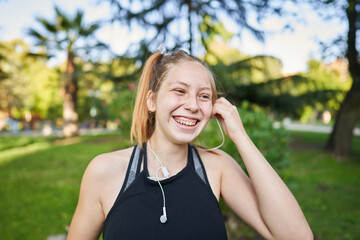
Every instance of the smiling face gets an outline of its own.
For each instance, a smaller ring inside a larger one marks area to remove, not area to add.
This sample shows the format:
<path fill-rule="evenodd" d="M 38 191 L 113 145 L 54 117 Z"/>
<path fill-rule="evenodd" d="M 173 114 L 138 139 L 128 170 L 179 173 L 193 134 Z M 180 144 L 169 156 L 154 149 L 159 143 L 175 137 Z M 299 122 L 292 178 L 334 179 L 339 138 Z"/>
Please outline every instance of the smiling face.
<path fill-rule="evenodd" d="M 185 61 L 185 62 L 172 66 L 162 83 L 160 88 L 156 94 L 149 90 L 148 100 L 147 104 L 150 111 L 155 112 L 155 130 L 153 134 L 154 137 L 163 137 L 174 143 L 179 144 L 188 143 L 194 140 L 201 132 L 205 127 L 211 117 L 212 109 L 212 103 L 213 93 L 209 71 L 200 63 L 192 61 Z"/>

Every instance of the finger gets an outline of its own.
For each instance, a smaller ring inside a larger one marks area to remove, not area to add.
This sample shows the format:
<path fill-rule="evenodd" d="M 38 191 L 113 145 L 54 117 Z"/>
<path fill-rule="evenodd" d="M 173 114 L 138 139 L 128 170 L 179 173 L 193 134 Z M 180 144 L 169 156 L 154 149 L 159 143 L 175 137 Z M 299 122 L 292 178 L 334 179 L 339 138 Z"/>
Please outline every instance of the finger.
<path fill-rule="evenodd" d="M 221 104 L 224 104 L 228 106 L 232 106 L 233 104 L 230 103 L 226 98 L 222 97 L 218 99 L 217 99 L 216 103 L 217 102 Z"/>
<path fill-rule="evenodd" d="M 231 113 L 233 106 L 234 105 L 227 106 L 226 104 L 218 103 L 215 105 L 214 105 L 212 114 L 214 115 L 218 114 L 222 116 L 222 117 L 227 116 Z"/>

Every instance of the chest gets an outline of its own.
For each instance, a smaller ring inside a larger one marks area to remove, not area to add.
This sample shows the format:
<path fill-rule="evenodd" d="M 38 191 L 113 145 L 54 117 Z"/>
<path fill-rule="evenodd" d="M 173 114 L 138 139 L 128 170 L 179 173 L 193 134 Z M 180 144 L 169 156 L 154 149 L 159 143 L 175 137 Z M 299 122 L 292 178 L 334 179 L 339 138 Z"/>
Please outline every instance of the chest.
<path fill-rule="evenodd" d="M 166 198 L 166 205 L 168 221 L 164 224 L 159 221 L 162 214 L 163 201 L 159 186 L 155 183 L 149 183 L 141 173 L 118 200 L 109 214 L 106 220 L 104 228 L 104 239 L 116 239 L 116 236 L 127 236 L 121 239 L 222 239 L 226 239 L 226 234 L 220 209 L 216 197 L 212 194 L 211 189 L 196 176 L 196 174 L 189 171 L 185 171 L 175 178 L 165 182 L 162 185 Z"/>

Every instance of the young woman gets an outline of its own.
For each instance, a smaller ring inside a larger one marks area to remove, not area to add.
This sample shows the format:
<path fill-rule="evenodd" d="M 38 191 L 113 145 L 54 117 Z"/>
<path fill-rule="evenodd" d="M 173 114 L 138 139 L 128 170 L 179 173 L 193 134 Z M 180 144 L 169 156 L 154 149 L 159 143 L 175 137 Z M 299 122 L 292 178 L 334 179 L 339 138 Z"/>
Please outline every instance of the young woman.
<path fill-rule="evenodd" d="M 266 239 L 304 240 L 313 239 L 311 230 L 296 200 L 289 190 L 247 135 L 236 107 L 223 98 L 218 99 L 213 76 L 207 66 L 200 60 L 181 50 L 170 52 L 163 50 L 149 57 L 141 76 L 134 110 L 131 137 L 139 144 L 130 148 L 101 155 L 92 160 L 84 174 L 81 186 L 79 200 L 70 228 L 68 236 L 68 240 L 97 239 L 102 231 L 104 239 L 214 239 L 218 240 L 227 239 L 224 224 L 218 202 L 220 197 L 240 217 Z M 210 119 L 215 117 L 220 121 L 225 133 L 235 144 L 246 166 L 249 178 L 234 159 L 221 150 L 208 150 L 196 147 L 190 144 L 203 130 Z"/>

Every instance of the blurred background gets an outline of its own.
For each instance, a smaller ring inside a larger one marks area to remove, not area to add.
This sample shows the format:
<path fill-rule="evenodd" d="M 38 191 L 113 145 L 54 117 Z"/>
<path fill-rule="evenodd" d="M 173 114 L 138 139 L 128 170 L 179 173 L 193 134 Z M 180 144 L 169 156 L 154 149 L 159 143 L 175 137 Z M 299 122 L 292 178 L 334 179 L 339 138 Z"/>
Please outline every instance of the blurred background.
<path fill-rule="evenodd" d="M 284 180 L 298 200 L 313 230 L 316 239 L 360 239 L 360 200 L 360 65 L 359 56 L 360 0 L 251 0 L 247 1 L 185 0 L 152 1 L 130 0 L 54 0 L 48 1 L 0 0 L 0 239 L 64 239 L 76 206 L 81 178 L 86 166 L 96 155 L 130 146 L 129 135 L 133 105 L 139 76 L 145 61 L 162 44 L 169 49 L 182 49 L 204 60 L 215 74 L 219 93 L 237 106 L 248 133 L 258 147 Z M 238 218 L 221 202 L 230 239 L 261 239 L 261 237 Z M 222 140 L 216 124 L 211 121 L 196 143 L 208 147 L 217 146 Z M 241 158 L 228 138 L 222 148 L 242 164 Z"/>

